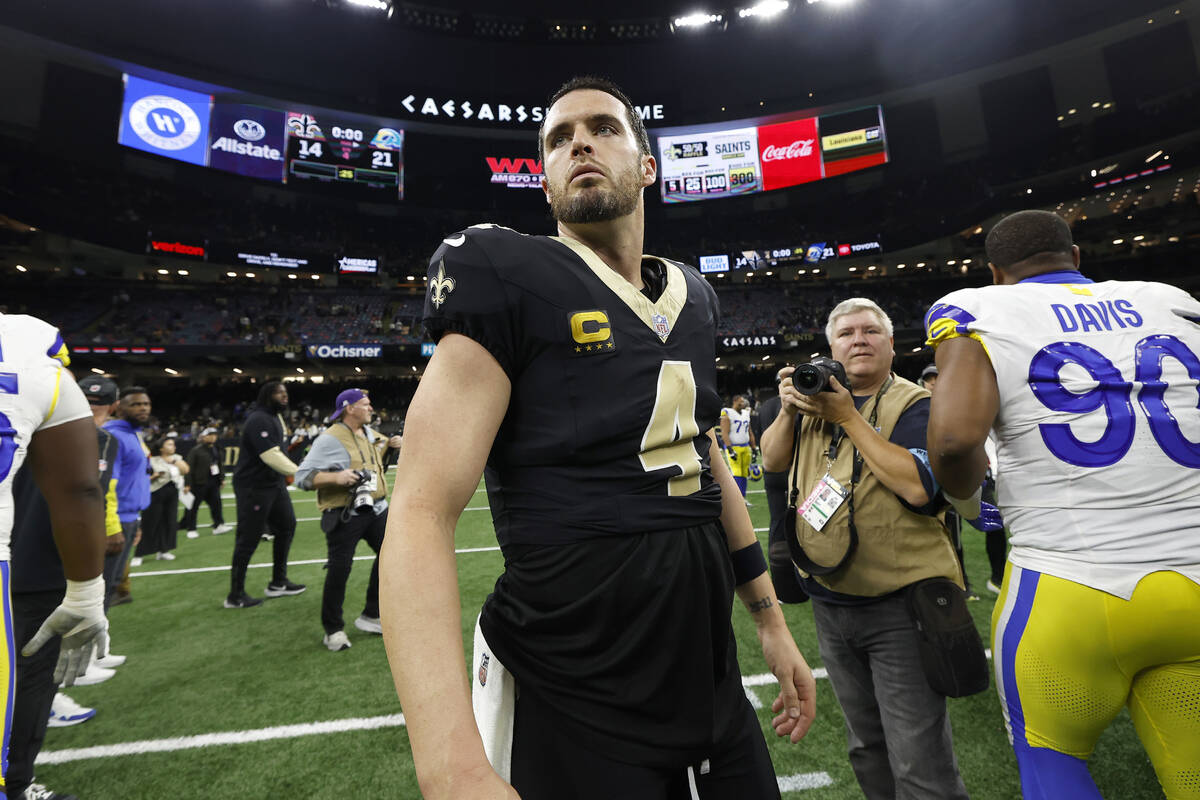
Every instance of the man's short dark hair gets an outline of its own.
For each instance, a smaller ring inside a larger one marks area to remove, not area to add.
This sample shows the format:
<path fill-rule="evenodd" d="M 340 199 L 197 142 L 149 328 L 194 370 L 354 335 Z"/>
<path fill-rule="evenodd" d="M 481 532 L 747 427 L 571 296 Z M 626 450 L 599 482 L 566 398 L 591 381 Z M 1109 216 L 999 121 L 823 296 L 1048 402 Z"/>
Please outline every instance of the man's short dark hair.
<path fill-rule="evenodd" d="M 119 399 L 122 400 L 132 395 L 139 394 L 148 394 L 147 388 L 136 385 L 130 385 L 121 389 Z"/>
<path fill-rule="evenodd" d="M 1017 263 L 1035 258 L 1040 261 L 1055 261 L 1061 256 L 1070 257 L 1074 243 L 1069 226 L 1063 218 L 1053 212 L 1037 210 L 1024 210 L 1012 214 L 999 221 L 988 233 L 985 244 L 987 259 L 997 268 L 1006 269 Z"/>
<path fill-rule="evenodd" d="M 547 118 L 552 106 L 561 98 L 571 92 L 581 90 L 598 90 L 609 94 L 619 100 L 625 108 L 628 123 L 643 155 L 651 155 L 648 134 L 642 118 L 625 93 L 613 82 L 605 78 L 594 76 L 576 76 L 559 87 L 547 102 L 545 109 Z M 538 148 L 539 158 L 544 160 L 544 138 L 545 116 L 538 130 Z"/>

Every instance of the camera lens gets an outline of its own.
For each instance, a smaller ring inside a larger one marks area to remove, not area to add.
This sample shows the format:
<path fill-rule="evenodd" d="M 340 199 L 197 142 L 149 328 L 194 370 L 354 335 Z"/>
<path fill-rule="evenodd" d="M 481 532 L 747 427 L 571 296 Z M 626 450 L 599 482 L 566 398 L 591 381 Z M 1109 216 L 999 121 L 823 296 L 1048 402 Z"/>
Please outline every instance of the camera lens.
<path fill-rule="evenodd" d="M 801 394 L 810 395 L 815 394 L 823 389 L 827 380 L 825 371 L 818 366 L 810 363 L 797 366 L 792 376 L 793 385 Z"/>

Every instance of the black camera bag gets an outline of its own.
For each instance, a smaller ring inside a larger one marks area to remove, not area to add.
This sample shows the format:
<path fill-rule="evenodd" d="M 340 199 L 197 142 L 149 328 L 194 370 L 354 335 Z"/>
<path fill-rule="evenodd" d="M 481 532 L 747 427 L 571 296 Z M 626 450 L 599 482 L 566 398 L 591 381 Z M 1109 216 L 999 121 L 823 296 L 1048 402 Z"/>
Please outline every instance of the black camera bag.
<path fill-rule="evenodd" d="M 989 667 L 981 639 L 967 606 L 964 590 L 947 578 L 937 577 L 923 580 L 909 586 L 906 591 L 907 608 L 913 623 L 920 658 L 928 683 L 933 690 L 947 697 L 964 697 L 984 691 L 989 687 Z"/>

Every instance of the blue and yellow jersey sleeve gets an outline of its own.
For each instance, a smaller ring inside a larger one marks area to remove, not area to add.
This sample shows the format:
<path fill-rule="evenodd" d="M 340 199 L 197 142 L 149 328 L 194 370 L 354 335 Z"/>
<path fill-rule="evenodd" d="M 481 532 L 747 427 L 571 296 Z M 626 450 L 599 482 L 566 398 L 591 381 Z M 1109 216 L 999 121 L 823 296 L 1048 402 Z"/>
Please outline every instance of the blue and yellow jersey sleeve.
<path fill-rule="evenodd" d="M 71 362 L 68 349 L 60 333 L 56 329 L 54 340 L 46 352 L 47 356 L 61 363 L 62 367 L 69 367 Z"/>
<path fill-rule="evenodd" d="M 970 306 L 971 294 L 969 290 L 952 293 L 935 302 L 925 315 L 924 324 L 927 344 L 935 349 L 942 343 L 954 338 L 964 337 L 976 340 L 988 351 L 987 345 L 980 333 L 977 316 L 964 306 Z"/>

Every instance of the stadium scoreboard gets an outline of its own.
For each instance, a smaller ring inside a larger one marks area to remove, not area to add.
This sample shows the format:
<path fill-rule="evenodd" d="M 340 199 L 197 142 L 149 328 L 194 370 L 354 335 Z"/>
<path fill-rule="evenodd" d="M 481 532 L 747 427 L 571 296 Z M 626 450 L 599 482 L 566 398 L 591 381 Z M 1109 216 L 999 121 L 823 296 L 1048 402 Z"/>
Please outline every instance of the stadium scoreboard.
<path fill-rule="evenodd" d="M 381 188 L 395 193 L 398 198 L 403 198 L 403 131 L 393 127 L 377 126 L 365 120 L 332 115 L 316 115 L 303 112 L 287 112 L 287 161 L 286 180 L 315 180 L 331 183 Z"/>

